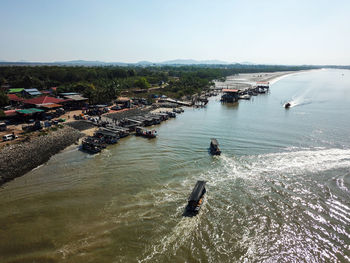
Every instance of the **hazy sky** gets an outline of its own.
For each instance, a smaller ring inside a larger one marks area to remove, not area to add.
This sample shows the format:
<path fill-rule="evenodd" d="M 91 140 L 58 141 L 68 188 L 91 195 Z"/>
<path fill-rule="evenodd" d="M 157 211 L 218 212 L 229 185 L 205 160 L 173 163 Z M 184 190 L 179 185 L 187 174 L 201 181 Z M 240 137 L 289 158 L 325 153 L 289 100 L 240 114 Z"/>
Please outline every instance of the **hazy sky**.
<path fill-rule="evenodd" d="M 284 64 L 350 64 L 350 0 L 265 0 L 243 0 L 239 1 L 231 0 L 121 0 L 0 0 L 0 59 L 10 61 L 24 60 L 49 62 L 81 59 L 88 60 L 135 62 L 142 60 L 157 62 L 178 58 L 203 60 L 216 59 L 233 62 L 275 63 Z"/>

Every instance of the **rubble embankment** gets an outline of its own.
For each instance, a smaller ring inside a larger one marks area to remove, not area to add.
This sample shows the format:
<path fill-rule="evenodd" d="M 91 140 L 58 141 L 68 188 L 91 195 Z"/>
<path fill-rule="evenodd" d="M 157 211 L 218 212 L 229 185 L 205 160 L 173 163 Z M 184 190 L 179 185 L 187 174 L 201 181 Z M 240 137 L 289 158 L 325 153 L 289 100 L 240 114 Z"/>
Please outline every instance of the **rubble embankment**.
<path fill-rule="evenodd" d="M 77 121 L 72 121 L 65 124 L 71 127 L 80 131 L 82 131 L 90 129 L 96 127 L 92 122 L 85 120 L 75 120 Z"/>
<path fill-rule="evenodd" d="M 1 149 L 0 154 L 0 185 L 15 178 L 23 175 L 38 166 L 48 161 L 50 157 L 77 141 L 77 140 L 84 135 L 76 129 L 67 126 L 60 128 L 56 131 L 52 131 L 45 135 L 31 138 L 28 141 L 17 144 L 10 145 Z"/>

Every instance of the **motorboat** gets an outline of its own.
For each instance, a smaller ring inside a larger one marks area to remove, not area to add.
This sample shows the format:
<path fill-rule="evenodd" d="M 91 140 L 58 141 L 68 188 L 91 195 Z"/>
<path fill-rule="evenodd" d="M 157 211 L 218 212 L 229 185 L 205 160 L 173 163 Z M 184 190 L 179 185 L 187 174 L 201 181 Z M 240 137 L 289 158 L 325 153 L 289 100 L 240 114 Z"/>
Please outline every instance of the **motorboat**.
<path fill-rule="evenodd" d="M 213 155 L 219 155 L 221 154 L 221 150 L 219 149 L 219 145 L 216 139 L 214 138 L 211 139 L 210 148 L 210 153 Z"/>
<path fill-rule="evenodd" d="M 184 216 L 193 216 L 197 215 L 203 203 L 205 192 L 206 194 L 206 187 L 205 189 L 206 181 L 197 181 L 197 182 L 190 195 L 188 201 L 184 214 Z"/>

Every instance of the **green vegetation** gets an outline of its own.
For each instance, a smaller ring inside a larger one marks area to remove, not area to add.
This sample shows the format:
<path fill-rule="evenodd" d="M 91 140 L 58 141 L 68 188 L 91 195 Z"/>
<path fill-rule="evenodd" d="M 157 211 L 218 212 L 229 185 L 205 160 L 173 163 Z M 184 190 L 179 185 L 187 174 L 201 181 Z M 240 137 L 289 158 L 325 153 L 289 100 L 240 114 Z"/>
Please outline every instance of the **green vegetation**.
<path fill-rule="evenodd" d="M 0 107 L 2 107 L 8 105 L 9 102 L 7 94 L 3 91 L 0 90 Z"/>
<path fill-rule="evenodd" d="M 113 100 L 122 92 L 133 95 L 135 90 L 148 90 L 145 96 L 149 96 L 153 93 L 160 95 L 164 94 L 173 97 L 179 98 L 185 95 L 191 95 L 209 87 L 214 79 L 224 80 L 226 76 L 241 73 L 271 72 L 278 71 L 290 71 L 317 68 L 312 66 L 289 66 L 267 65 L 248 65 L 235 64 L 231 65 L 214 65 L 180 66 L 120 67 L 115 66 L 101 67 L 87 67 L 49 66 L 6 66 L 0 67 L 0 76 L 1 82 L 10 84 L 11 88 L 35 88 L 42 90 L 52 87 L 58 87 L 57 93 L 64 92 L 77 92 L 81 93 L 88 98 L 90 103 L 105 103 Z M 0 94 L 0 106 L 4 105 L 8 103 L 6 95 L 2 92 Z M 154 92 L 149 88 L 155 88 Z"/>

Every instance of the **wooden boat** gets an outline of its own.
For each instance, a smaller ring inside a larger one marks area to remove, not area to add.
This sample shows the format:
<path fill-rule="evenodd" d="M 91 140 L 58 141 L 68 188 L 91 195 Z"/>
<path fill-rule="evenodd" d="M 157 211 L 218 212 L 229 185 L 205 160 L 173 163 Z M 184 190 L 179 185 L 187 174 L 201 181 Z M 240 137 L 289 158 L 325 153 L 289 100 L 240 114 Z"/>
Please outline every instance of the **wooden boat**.
<path fill-rule="evenodd" d="M 197 214 L 198 214 L 199 211 L 203 202 L 206 191 L 205 184 L 206 186 L 206 181 L 197 181 L 197 182 L 190 195 L 188 201 L 184 214 L 184 216 L 193 216 Z"/>
<path fill-rule="evenodd" d="M 135 132 L 136 130 L 136 135 L 141 136 L 148 138 L 154 138 L 158 135 L 157 134 L 156 130 L 148 130 L 141 127 L 136 127 Z"/>
<path fill-rule="evenodd" d="M 248 94 L 243 94 L 245 95 L 241 95 L 240 94 L 239 99 L 243 99 L 248 100 L 252 97 Z"/>
<path fill-rule="evenodd" d="M 90 140 L 83 140 L 82 145 L 82 149 L 90 153 L 95 154 L 101 152 L 102 147 L 101 147 L 97 144 Z"/>
<path fill-rule="evenodd" d="M 117 143 L 119 138 L 118 137 L 115 132 L 109 131 L 105 129 L 99 129 L 99 130 L 95 132 L 95 137 L 99 139 L 107 144 L 113 144 Z"/>
<path fill-rule="evenodd" d="M 213 155 L 219 155 L 221 154 L 221 150 L 219 149 L 219 145 L 216 139 L 214 138 L 211 139 L 210 148 L 210 153 Z"/>
<path fill-rule="evenodd" d="M 171 111 L 167 112 L 166 112 L 170 118 L 175 118 L 176 117 L 176 113 L 174 112 L 169 112 Z"/>

